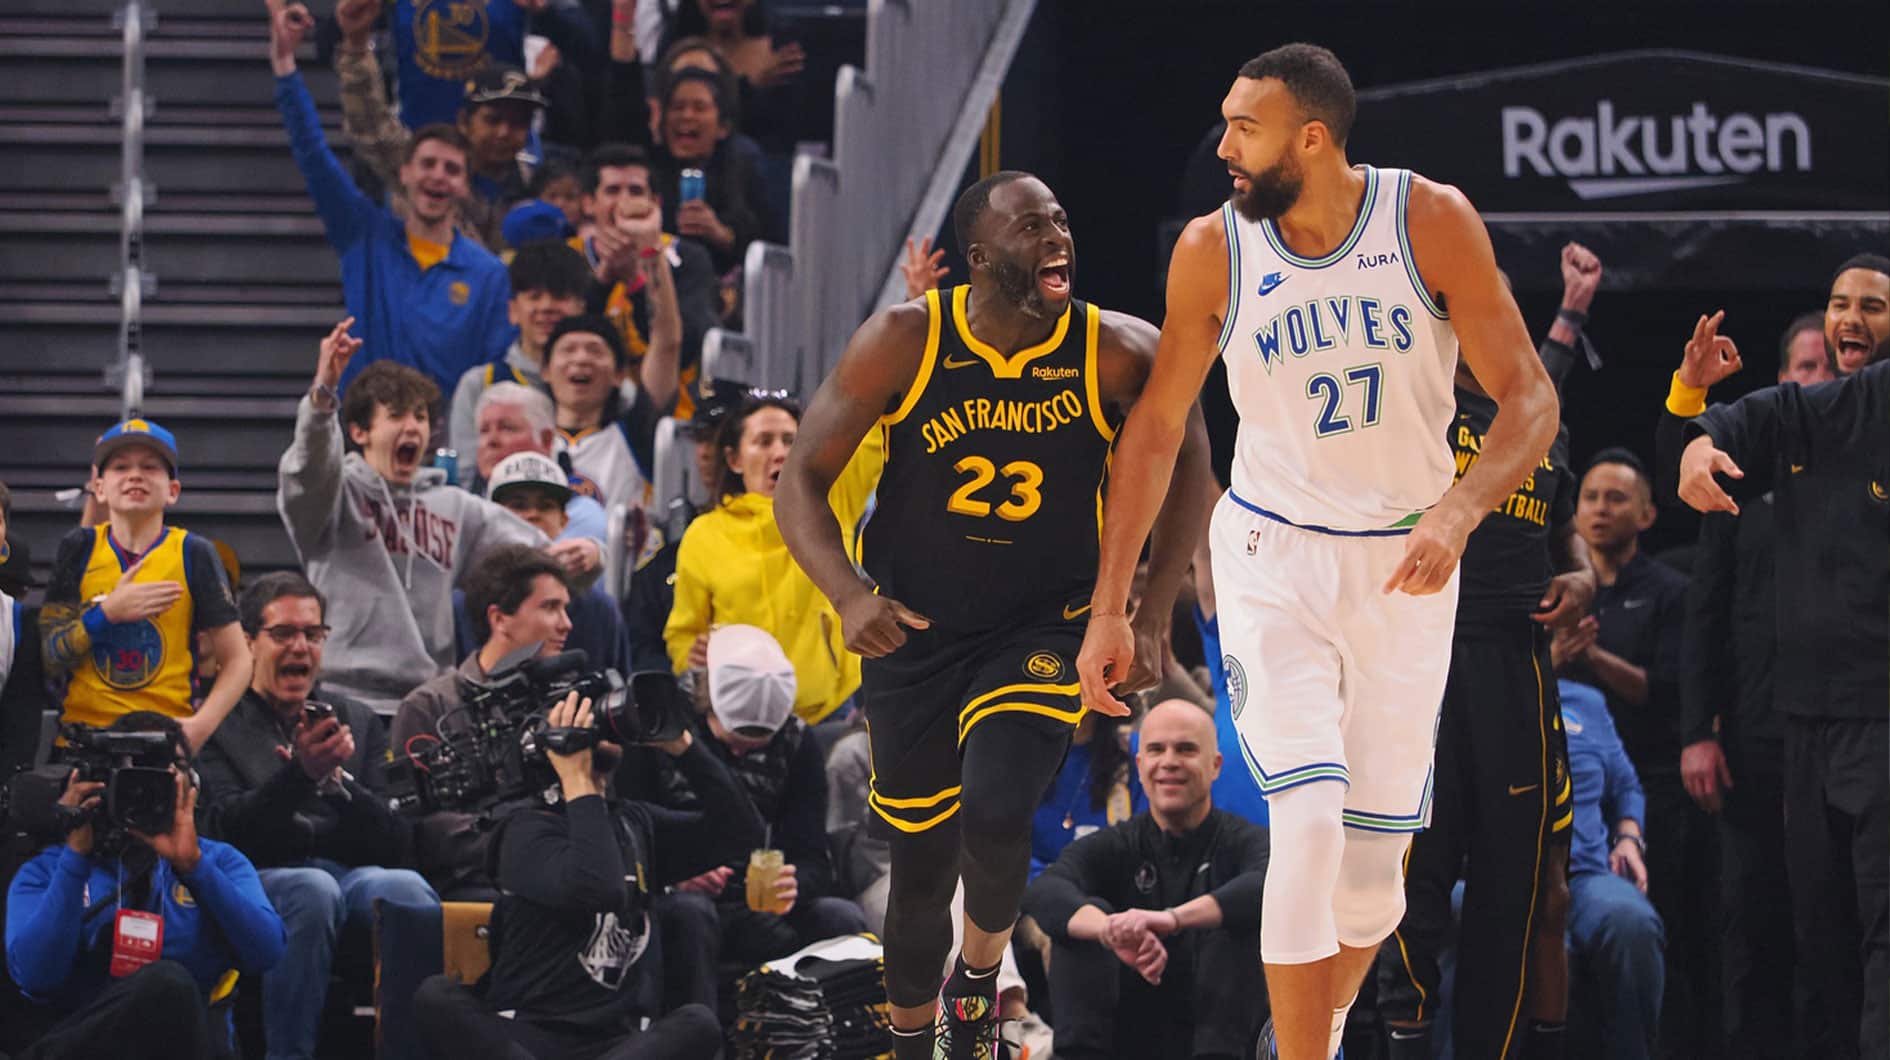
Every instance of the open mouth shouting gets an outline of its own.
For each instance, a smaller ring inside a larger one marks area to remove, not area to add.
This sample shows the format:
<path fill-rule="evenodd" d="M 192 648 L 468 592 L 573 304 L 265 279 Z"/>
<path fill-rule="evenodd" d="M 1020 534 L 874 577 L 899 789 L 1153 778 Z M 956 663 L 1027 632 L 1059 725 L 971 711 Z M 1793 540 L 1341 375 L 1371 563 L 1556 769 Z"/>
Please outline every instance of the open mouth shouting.
<path fill-rule="evenodd" d="M 395 469 L 410 476 L 419 467 L 423 447 L 421 441 L 409 439 L 398 442 L 395 446 L 393 453 Z"/>
<path fill-rule="evenodd" d="M 1837 335 L 1835 343 L 1835 352 L 1840 363 L 1847 365 L 1861 365 L 1870 355 L 1873 349 L 1873 345 L 1868 335 L 1858 331 L 1847 330 Z"/>
<path fill-rule="evenodd" d="M 1057 301 L 1065 300 L 1070 296 L 1072 271 L 1070 258 L 1067 253 L 1058 253 L 1045 260 L 1037 271 L 1038 286 L 1047 300 Z"/>

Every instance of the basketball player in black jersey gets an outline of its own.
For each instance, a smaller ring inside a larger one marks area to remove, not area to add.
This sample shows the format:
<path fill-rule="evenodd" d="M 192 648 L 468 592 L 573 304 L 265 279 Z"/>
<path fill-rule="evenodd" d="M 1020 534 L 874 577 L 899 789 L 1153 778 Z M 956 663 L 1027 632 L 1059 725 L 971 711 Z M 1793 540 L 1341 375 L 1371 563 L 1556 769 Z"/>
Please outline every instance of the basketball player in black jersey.
<path fill-rule="evenodd" d="M 848 648 L 865 657 L 862 695 L 871 742 L 871 826 L 891 842 L 891 889 L 886 916 L 885 963 L 897 1058 L 996 1057 L 996 973 L 1027 877 L 1031 815 L 1057 770 L 1082 709 L 1076 669 L 1096 566 L 1102 497 L 1113 434 L 1147 378 L 1158 338 L 1152 324 L 1072 299 L 1074 249 L 1066 214 L 1043 181 L 1009 170 L 975 183 L 954 207 L 954 225 L 971 283 L 885 309 L 863 324 L 809 406 L 777 490 L 777 520 L 793 556 L 838 609 Z M 1199 528 L 1198 505 L 1180 503 L 1157 525 L 1147 590 L 1136 614 L 1137 666 L 1159 663 L 1169 610 Z M 862 535 L 863 574 L 850 561 L 825 498 L 867 431 L 883 431 L 888 449 L 874 514 Z M 1170 497 L 1194 499 L 1210 480 L 1205 429 L 1196 410 Z M 939 988 L 951 941 L 950 904 L 960 875 L 965 889 L 964 943 L 951 977 Z M 1152 672 L 1137 669 L 1123 687 L 1152 686 Z"/>
<path fill-rule="evenodd" d="M 1415 836 L 1406 860 L 1406 913 L 1377 956 L 1378 1006 L 1389 1040 L 1388 1060 L 1428 1059 L 1441 979 L 1438 958 L 1455 935 L 1458 953 L 1450 1033 L 1460 1056 L 1559 1060 L 1564 1050 L 1567 971 L 1563 940 L 1568 902 L 1567 863 L 1573 820 L 1566 745 L 1549 646 L 1552 630 L 1579 622 L 1596 595 L 1594 574 L 1573 522 L 1578 481 L 1570 469 L 1568 432 L 1564 426 L 1530 476 L 1470 534 L 1465 547 L 1449 674 L 1436 738 L 1435 789 L 1431 826 Z M 1498 406 L 1461 362 L 1454 379 L 1457 414 L 1448 434 L 1460 478 L 1477 461 Z M 1570 360 L 1554 358 L 1556 331 L 1540 353 L 1558 387 Z M 1451 906 L 1451 891 L 1460 877 L 1466 883 L 1459 933 Z"/>

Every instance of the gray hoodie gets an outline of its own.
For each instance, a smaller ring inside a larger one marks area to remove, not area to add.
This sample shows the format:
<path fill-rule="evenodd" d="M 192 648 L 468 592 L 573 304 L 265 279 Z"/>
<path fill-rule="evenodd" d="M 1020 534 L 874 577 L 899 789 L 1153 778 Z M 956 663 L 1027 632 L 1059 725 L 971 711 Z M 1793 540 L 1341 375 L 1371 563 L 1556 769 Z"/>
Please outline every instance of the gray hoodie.
<path fill-rule="evenodd" d="M 423 467 L 410 487 L 393 485 L 372 469 L 358 452 L 344 455 L 338 415 L 316 412 L 306 396 L 298 406 L 295 439 L 279 463 L 278 509 L 308 577 L 327 598 L 331 635 L 324 660 L 323 685 L 363 701 L 380 714 L 391 715 L 407 692 L 455 665 L 453 587 L 475 559 L 491 546 L 516 542 L 542 547 L 549 542 L 539 531 L 501 507 L 445 483 L 441 470 Z"/>

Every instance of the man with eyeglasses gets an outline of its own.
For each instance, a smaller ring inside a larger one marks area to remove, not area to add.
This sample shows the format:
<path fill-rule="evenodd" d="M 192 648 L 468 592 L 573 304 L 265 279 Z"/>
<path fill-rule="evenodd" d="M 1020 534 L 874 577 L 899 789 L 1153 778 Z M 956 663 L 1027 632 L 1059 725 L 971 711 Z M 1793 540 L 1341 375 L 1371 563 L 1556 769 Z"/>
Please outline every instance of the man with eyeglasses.
<path fill-rule="evenodd" d="M 383 795 L 388 744 L 383 723 L 368 705 L 318 689 L 327 627 L 325 599 L 299 572 L 263 575 L 246 587 L 239 602 L 240 620 L 255 661 L 249 688 L 201 754 L 198 766 L 204 785 L 205 832 L 240 849 L 257 867 L 265 893 L 284 921 L 289 945 L 282 959 L 262 980 L 265 1040 L 269 1059 L 314 1057 L 330 973 L 340 953 L 343 968 L 368 972 L 372 905 L 379 899 L 425 905 L 439 898 L 419 874 L 400 867 L 408 857 L 407 828 L 391 812 Z"/>

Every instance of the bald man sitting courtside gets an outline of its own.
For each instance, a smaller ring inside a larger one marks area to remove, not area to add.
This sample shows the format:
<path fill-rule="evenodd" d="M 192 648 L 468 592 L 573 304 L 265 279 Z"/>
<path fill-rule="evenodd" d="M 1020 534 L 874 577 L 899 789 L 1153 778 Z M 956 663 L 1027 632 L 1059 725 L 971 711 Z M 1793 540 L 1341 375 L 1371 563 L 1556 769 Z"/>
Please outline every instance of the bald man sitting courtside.
<path fill-rule="evenodd" d="M 1269 847 L 1267 829 L 1211 807 L 1210 788 L 1222 765 L 1213 718 L 1196 704 L 1176 698 L 1157 705 L 1142 722 L 1136 764 L 1148 801 L 1148 811 L 1075 841 L 1027 889 L 1022 906 L 1053 940 L 1049 974 L 1055 1021 L 1055 1054 L 1063 1060 L 1127 1057 L 1178 1060 L 1247 1056 L 1268 1011 L 1263 990 L 1257 1005 L 1251 983 L 1264 983 L 1258 934 Z"/>

